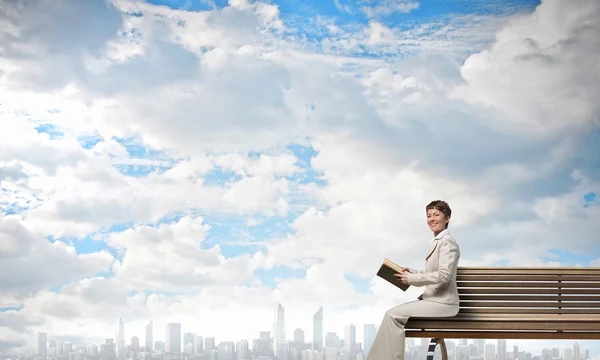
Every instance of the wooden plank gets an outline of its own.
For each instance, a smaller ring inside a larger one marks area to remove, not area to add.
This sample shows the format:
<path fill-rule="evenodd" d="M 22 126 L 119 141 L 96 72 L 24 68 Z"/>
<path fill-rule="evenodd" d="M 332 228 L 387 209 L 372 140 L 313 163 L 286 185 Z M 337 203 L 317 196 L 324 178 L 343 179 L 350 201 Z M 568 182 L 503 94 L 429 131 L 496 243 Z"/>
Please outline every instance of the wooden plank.
<path fill-rule="evenodd" d="M 559 270 L 570 269 L 585 270 L 583 271 L 590 270 L 600 270 L 600 267 L 588 267 L 566 266 L 475 266 L 461 265 L 457 268 L 462 269 L 478 269 L 482 270 L 505 269 L 524 269 L 547 270 L 555 270 L 553 269 Z"/>
<path fill-rule="evenodd" d="M 572 308 L 561 309 L 557 308 L 461 308 L 458 313 L 471 314 L 477 313 L 500 314 L 600 314 L 600 309 L 596 308 L 586 308 L 582 309 Z"/>
<path fill-rule="evenodd" d="M 585 268 L 563 267 L 550 267 L 546 268 L 542 267 L 460 267 L 456 270 L 458 275 L 493 275 L 497 274 L 510 275 L 518 275 L 522 274 L 535 275 L 582 275 L 586 274 L 593 275 L 600 275 L 600 268 Z"/>
<path fill-rule="evenodd" d="M 548 281 L 552 282 L 565 281 L 581 281 L 600 282 L 600 275 L 572 275 L 568 274 L 562 275 L 532 275 L 528 274 L 512 275 L 499 274 L 491 275 L 463 275 L 461 274 L 456 276 L 458 281 Z"/>
<path fill-rule="evenodd" d="M 576 289 L 572 288 L 566 289 L 531 288 L 458 288 L 459 295 L 468 294 L 521 294 L 525 295 L 536 294 L 562 294 L 585 295 L 600 295 L 600 289 Z"/>
<path fill-rule="evenodd" d="M 460 307 L 521 307 L 525 308 L 540 307 L 549 307 L 576 308 L 600 308 L 600 302 L 538 302 L 516 301 L 500 301 L 496 302 L 482 301 L 464 301 L 460 300 Z"/>
<path fill-rule="evenodd" d="M 557 287 L 566 288 L 600 288 L 600 282 L 589 282 L 585 283 L 581 282 L 564 282 L 560 283 L 556 282 L 504 282 L 486 281 L 488 282 L 480 281 L 472 281 L 467 282 L 463 281 L 457 281 L 457 287 L 508 287 L 515 288 L 513 287 L 528 288 L 559 288 Z"/>
<path fill-rule="evenodd" d="M 507 340 L 526 339 L 555 340 L 600 340 L 600 332 L 555 332 L 545 331 L 547 332 L 538 331 L 534 332 L 530 331 L 433 331 L 411 330 L 406 330 L 405 335 L 412 338 L 434 338 L 457 339 L 509 339 Z"/>
<path fill-rule="evenodd" d="M 480 301 L 546 301 L 559 302 L 580 301 L 600 301 L 600 295 L 478 295 L 463 295 L 459 296 L 461 301 L 473 300 Z"/>
<path fill-rule="evenodd" d="M 409 319 L 412 321 L 441 321 L 445 322 L 466 321 L 495 321 L 512 322 L 516 321 L 521 322 L 578 322 L 585 323 L 589 322 L 600 323 L 600 314 L 593 315 L 587 314 L 491 314 L 487 313 L 473 314 L 459 314 L 452 317 L 440 317 L 436 318 L 422 317 L 413 317 Z"/>
<path fill-rule="evenodd" d="M 596 322 L 587 323 L 579 322 L 537 322 L 515 321 L 506 322 L 496 321 L 497 322 L 487 321 L 476 322 L 470 321 L 449 321 L 427 320 L 409 320 L 404 327 L 408 329 L 441 330 L 520 330 L 524 331 L 541 330 L 563 330 L 592 331 L 600 331 L 600 323 Z"/>

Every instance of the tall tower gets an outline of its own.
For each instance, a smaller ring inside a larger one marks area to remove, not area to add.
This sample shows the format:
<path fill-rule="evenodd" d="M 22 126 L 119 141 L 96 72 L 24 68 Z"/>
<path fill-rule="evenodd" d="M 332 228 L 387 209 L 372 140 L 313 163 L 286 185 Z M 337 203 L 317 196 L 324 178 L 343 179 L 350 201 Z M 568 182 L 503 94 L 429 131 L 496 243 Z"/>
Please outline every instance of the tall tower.
<path fill-rule="evenodd" d="M 484 360 L 495 360 L 496 358 L 496 353 L 495 344 L 491 343 L 490 343 L 484 345 Z"/>
<path fill-rule="evenodd" d="M 356 360 L 356 354 L 357 356 L 356 347 L 356 329 L 355 325 L 351 324 L 349 324 L 349 325 L 345 327 L 345 336 L 344 340 L 345 348 L 348 351 L 350 360 Z"/>
<path fill-rule="evenodd" d="M 365 358 L 368 354 L 372 346 L 377 332 L 375 324 L 364 324 L 363 329 L 363 349 Z"/>
<path fill-rule="evenodd" d="M 323 304 L 317 311 L 313 316 L 313 350 L 321 350 L 323 347 L 323 341 L 324 337 L 323 328 Z"/>
<path fill-rule="evenodd" d="M 286 359 L 287 355 L 286 345 L 285 326 L 285 311 L 282 305 L 278 303 L 275 309 L 274 329 L 273 344 L 273 348 L 276 357 L 280 360 Z"/>
<path fill-rule="evenodd" d="M 39 332 L 37 338 L 37 351 L 36 353 L 44 360 L 46 360 L 47 356 L 47 334 L 44 332 Z"/>
<path fill-rule="evenodd" d="M 502 339 L 498 339 L 497 342 L 497 352 L 496 356 L 497 360 L 508 360 L 507 351 L 507 344 L 506 340 Z"/>
<path fill-rule="evenodd" d="M 117 354 L 117 358 L 120 360 L 125 360 L 127 353 L 125 342 L 124 323 L 121 317 L 120 319 L 119 317 L 117 334 L 116 338 Z"/>
<path fill-rule="evenodd" d="M 477 349 L 479 357 L 484 357 L 484 354 L 486 342 L 485 339 L 474 339 L 473 342 L 477 347 Z"/>
<path fill-rule="evenodd" d="M 286 342 L 285 329 L 285 311 L 281 303 L 278 303 L 275 310 L 275 319 L 274 323 L 275 327 L 274 332 L 274 339 L 275 343 L 280 342 Z"/>
<path fill-rule="evenodd" d="M 146 353 L 152 353 L 153 351 L 153 343 L 154 345 L 153 336 L 153 320 L 151 320 L 145 329 L 145 340 L 146 346 L 145 344 L 146 349 Z"/>
<path fill-rule="evenodd" d="M 166 353 L 182 353 L 181 344 L 182 340 L 181 325 L 180 323 L 169 323 L 166 328 L 166 350 L 165 348 Z"/>

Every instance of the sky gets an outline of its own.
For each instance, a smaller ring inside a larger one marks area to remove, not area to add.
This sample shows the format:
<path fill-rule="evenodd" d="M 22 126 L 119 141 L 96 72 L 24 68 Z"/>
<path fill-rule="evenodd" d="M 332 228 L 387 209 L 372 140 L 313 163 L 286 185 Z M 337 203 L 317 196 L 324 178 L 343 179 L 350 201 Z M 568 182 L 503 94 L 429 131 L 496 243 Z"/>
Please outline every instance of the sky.
<path fill-rule="evenodd" d="M 425 205 L 435 199 L 447 200 L 453 210 L 450 231 L 461 247 L 460 266 L 600 266 L 600 85 L 600 2 L 593 0 L 564 1 L 448 0 L 283 0 L 279 1 L 219 0 L 13 0 L 0 3 L 0 355 L 31 352 L 37 332 L 83 344 L 114 336 L 119 317 L 125 320 L 125 338 L 144 337 L 143 326 L 153 319 L 156 340 L 164 340 L 164 324 L 181 321 L 183 330 L 222 341 L 257 338 L 259 331 L 271 331 L 276 303 L 284 305 L 287 337 L 300 327 L 312 340 L 312 315 L 323 304 L 325 330 L 343 335 L 344 326 L 353 323 L 362 342 L 362 324 L 378 324 L 388 307 L 416 298 L 422 289 L 413 287 L 404 293 L 374 275 L 384 257 L 413 268 L 422 268 L 431 234 L 425 223 Z M 527 340 L 508 342 L 537 353 L 552 342 Z M 579 342 L 600 357 L 599 342 Z"/>

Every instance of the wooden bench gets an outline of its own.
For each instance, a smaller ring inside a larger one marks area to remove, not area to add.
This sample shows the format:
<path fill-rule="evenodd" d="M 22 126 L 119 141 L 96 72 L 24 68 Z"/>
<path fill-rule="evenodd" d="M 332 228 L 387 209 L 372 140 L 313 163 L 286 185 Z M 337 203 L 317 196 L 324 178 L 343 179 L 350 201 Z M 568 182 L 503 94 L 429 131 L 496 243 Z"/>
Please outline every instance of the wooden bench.
<path fill-rule="evenodd" d="M 600 339 L 600 268 L 552 267 L 458 267 L 457 282 L 460 299 L 459 313 L 455 317 L 445 318 L 411 318 L 405 326 L 406 337 L 421 338 L 431 338 L 428 351 L 428 359 L 432 360 L 435 347 L 439 344 L 443 360 L 448 360 L 444 339 L 570 339 Z"/>

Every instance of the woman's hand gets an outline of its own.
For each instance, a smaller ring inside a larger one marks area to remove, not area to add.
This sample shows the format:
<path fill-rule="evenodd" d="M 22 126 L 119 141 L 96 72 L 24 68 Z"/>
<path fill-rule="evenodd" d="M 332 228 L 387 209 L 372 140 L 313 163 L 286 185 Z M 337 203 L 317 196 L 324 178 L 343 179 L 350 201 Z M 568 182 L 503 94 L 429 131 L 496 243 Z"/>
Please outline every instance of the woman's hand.
<path fill-rule="evenodd" d="M 394 276 L 398 278 L 399 280 L 400 281 L 405 284 L 408 284 L 408 274 L 410 273 L 408 268 L 402 268 L 402 272 L 398 274 L 394 274 Z"/>

